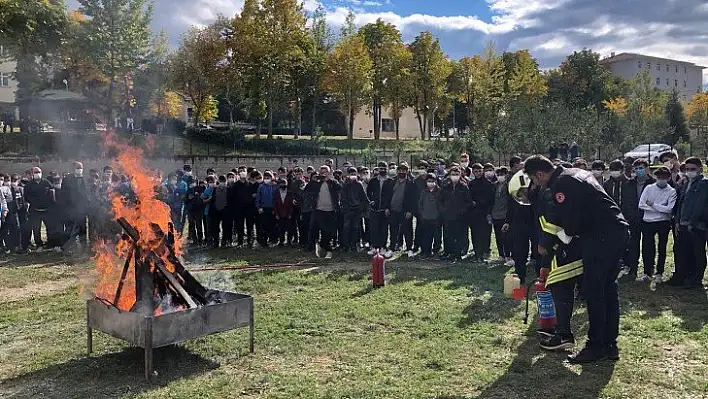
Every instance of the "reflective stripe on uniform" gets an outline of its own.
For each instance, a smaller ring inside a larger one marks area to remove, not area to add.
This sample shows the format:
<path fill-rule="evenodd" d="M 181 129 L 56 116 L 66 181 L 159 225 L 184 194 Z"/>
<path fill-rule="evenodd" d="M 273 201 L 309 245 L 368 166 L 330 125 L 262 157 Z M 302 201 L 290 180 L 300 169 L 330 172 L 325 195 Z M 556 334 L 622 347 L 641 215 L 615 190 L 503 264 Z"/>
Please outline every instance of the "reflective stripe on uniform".
<path fill-rule="evenodd" d="M 567 264 L 562 266 L 558 266 L 556 257 L 554 256 L 551 263 L 551 270 L 546 281 L 546 286 L 573 278 L 579 276 L 583 274 L 583 267 L 582 260 L 578 260 Z"/>
<path fill-rule="evenodd" d="M 545 232 L 552 235 L 557 236 L 558 231 L 562 229 L 558 226 L 551 223 L 546 220 L 545 216 L 540 216 L 539 221 L 540 221 L 541 229 Z"/>

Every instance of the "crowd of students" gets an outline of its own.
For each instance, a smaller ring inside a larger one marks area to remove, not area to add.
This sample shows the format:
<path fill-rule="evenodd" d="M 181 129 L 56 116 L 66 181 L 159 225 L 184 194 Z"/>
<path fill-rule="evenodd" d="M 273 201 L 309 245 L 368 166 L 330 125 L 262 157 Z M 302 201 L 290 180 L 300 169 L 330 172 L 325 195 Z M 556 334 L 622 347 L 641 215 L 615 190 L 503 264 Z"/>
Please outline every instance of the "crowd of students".
<path fill-rule="evenodd" d="M 537 244 L 541 231 L 536 208 L 517 203 L 509 194 L 507 179 L 524 167 L 521 157 L 512 157 L 508 166 L 474 163 L 463 153 L 458 162 L 445 165 L 442 161 L 420 162 L 413 171 L 405 161 L 399 164 L 379 162 L 375 168 L 359 167 L 346 163 L 335 170 L 333 159 L 318 168 L 293 166 L 261 171 L 243 165 L 221 175 L 210 168 L 199 178 L 188 164 L 180 170 L 156 178 L 156 195 L 169 206 L 175 228 L 187 237 L 190 244 L 217 247 L 249 247 L 296 246 L 330 259 L 334 252 L 354 251 L 391 257 L 397 252 L 423 259 L 490 261 L 493 231 L 499 261 L 514 267 L 522 280 L 539 259 Z M 674 153 L 661 155 L 662 164 L 653 166 L 643 159 L 587 162 L 579 158 L 570 163 L 555 158 L 554 164 L 590 170 L 609 196 L 617 203 L 630 226 L 631 238 L 623 261 L 624 273 L 643 281 L 662 282 L 665 273 L 668 236 L 673 233 L 675 270 L 670 284 L 700 287 L 706 265 L 706 234 L 708 218 L 708 182 L 702 176 L 703 165 L 700 159 L 691 157 L 680 163 Z M 20 175 L 0 174 L 1 210 L 0 243 L 5 251 L 73 250 L 120 232 L 110 213 L 110 202 L 113 195 L 131 196 L 130 177 L 116 173 L 108 166 L 101 171 L 91 170 L 85 176 L 81 162 L 75 162 L 71 173 L 50 172 L 46 177 L 38 166 Z M 46 243 L 42 235 L 42 224 L 46 229 Z M 639 271 L 640 254 L 644 267 Z"/>

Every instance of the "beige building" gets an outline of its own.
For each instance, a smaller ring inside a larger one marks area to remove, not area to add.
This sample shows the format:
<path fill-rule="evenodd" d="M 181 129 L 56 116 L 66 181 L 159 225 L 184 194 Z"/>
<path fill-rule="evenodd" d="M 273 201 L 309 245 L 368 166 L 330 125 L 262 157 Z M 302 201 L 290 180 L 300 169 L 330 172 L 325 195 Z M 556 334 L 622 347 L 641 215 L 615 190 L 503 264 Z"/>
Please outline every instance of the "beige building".
<path fill-rule="evenodd" d="M 399 138 L 406 139 L 420 138 L 420 130 L 418 120 L 413 108 L 405 108 L 399 121 Z M 368 108 L 362 108 L 355 118 L 353 136 L 356 138 L 373 138 L 373 117 L 367 113 Z M 395 138 L 395 125 L 394 120 L 390 117 L 390 113 L 386 108 L 382 108 L 381 138 Z"/>
<path fill-rule="evenodd" d="M 0 120 L 6 115 L 11 114 L 16 122 L 19 120 L 19 111 L 15 104 L 16 97 L 15 93 L 17 89 L 17 81 L 13 80 L 11 76 L 15 72 L 16 62 L 8 57 L 5 49 L 0 44 Z"/>
<path fill-rule="evenodd" d="M 616 75 L 626 79 L 632 79 L 641 71 L 646 70 L 650 72 L 655 87 L 668 92 L 675 90 L 679 93 L 679 97 L 685 101 L 690 101 L 696 93 L 700 93 L 703 89 L 703 67 L 693 63 L 676 60 L 633 53 L 622 53 L 618 54 L 612 53 L 610 57 L 602 59 L 600 63 Z"/>

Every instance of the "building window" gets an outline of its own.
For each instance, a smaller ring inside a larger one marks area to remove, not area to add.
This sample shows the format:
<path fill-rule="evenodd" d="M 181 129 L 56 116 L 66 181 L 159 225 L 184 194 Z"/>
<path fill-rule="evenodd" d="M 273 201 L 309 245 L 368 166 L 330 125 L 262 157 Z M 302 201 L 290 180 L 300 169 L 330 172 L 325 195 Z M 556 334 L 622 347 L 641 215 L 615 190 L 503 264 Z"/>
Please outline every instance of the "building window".
<path fill-rule="evenodd" d="M 8 87 L 10 78 L 9 74 L 4 73 L 0 72 L 0 87 Z"/>
<path fill-rule="evenodd" d="M 670 68 L 669 64 L 666 64 L 666 72 L 669 72 L 669 68 Z"/>
<path fill-rule="evenodd" d="M 684 66 L 684 74 L 687 74 L 687 68 L 688 67 Z"/>
<path fill-rule="evenodd" d="M 657 63 L 656 68 L 657 71 L 660 71 L 661 69 L 661 65 Z"/>
<path fill-rule="evenodd" d="M 392 119 L 383 118 L 381 121 L 382 128 L 381 128 L 383 132 L 395 132 L 395 127 L 394 120 Z"/>
<path fill-rule="evenodd" d="M 675 79 L 675 87 L 678 87 L 678 81 L 679 80 Z"/>
<path fill-rule="evenodd" d="M 678 67 L 676 64 L 675 68 L 675 72 L 678 73 Z"/>
<path fill-rule="evenodd" d="M 638 61 L 638 68 L 640 68 L 641 70 L 642 66 L 642 62 L 640 61 Z"/>
<path fill-rule="evenodd" d="M 667 77 L 666 82 L 666 86 L 669 86 L 669 80 Z"/>
<path fill-rule="evenodd" d="M 647 69 L 651 69 L 651 62 L 648 62 L 647 65 Z"/>
<path fill-rule="evenodd" d="M 656 78 L 656 85 L 659 86 L 660 84 L 660 78 Z"/>
<path fill-rule="evenodd" d="M 687 83 L 684 79 L 683 83 L 683 87 L 686 88 L 687 87 Z"/>

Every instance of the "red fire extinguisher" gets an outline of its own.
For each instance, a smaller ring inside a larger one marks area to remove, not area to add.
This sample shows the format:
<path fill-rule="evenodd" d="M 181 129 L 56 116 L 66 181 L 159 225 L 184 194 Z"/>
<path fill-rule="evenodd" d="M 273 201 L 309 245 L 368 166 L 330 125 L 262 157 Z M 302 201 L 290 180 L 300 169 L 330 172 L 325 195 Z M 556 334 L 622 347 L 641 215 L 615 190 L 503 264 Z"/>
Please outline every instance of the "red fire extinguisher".
<path fill-rule="evenodd" d="M 385 286 L 385 258 L 381 255 L 379 250 L 377 250 L 372 259 L 372 283 L 374 288 L 377 288 Z"/>
<path fill-rule="evenodd" d="M 537 280 L 534 285 L 536 293 L 537 306 L 539 315 L 539 327 L 544 330 L 553 330 L 556 325 L 556 313 L 552 295 L 550 291 L 546 288 L 545 281 Z"/>

